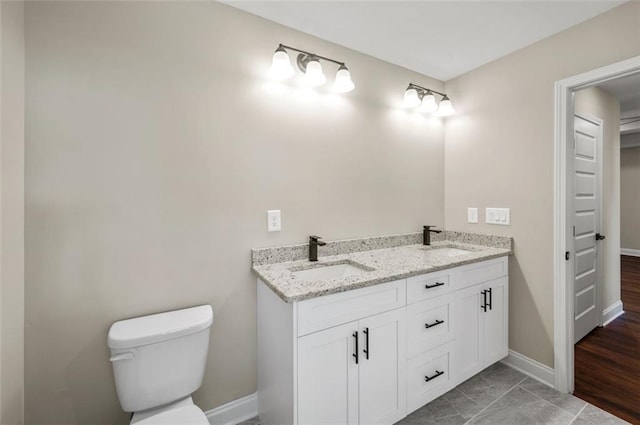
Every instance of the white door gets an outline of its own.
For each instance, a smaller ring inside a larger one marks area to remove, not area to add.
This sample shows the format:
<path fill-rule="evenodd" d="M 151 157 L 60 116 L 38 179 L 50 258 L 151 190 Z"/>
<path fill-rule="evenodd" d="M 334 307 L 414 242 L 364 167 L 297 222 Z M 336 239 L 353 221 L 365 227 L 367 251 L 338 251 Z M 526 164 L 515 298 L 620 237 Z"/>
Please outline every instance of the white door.
<path fill-rule="evenodd" d="M 360 342 L 359 375 L 359 392 L 360 424 L 364 425 L 381 424 L 393 424 L 406 416 L 406 360 L 405 356 L 406 340 L 405 309 L 402 308 L 360 320 L 359 327 Z"/>
<path fill-rule="evenodd" d="M 454 295 L 455 332 L 456 338 L 454 342 L 453 359 L 453 365 L 452 370 L 454 374 L 454 380 L 460 382 L 465 379 L 476 374 L 483 368 L 482 361 L 481 343 L 482 327 L 483 326 L 481 314 L 484 313 L 481 307 L 483 303 L 482 295 L 483 285 L 477 285 L 472 287 L 457 291 Z"/>
<path fill-rule="evenodd" d="M 483 365 L 485 367 L 502 359 L 508 355 L 508 278 L 504 277 L 486 283 L 484 289 L 485 293 L 483 297 L 486 301 L 486 311 L 482 311 L 484 334 L 481 340 L 482 351 L 484 356 Z"/>
<path fill-rule="evenodd" d="M 358 326 L 358 321 L 346 324 L 304 336 L 298 339 L 298 390 L 298 424 L 310 425 L 321 424 L 331 425 L 342 424 L 358 425 L 358 365 L 355 358 Z"/>
<path fill-rule="evenodd" d="M 598 325 L 599 319 L 599 314 L 597 306 L 597 280 L 598 282 L 596 237 L 600 228 L 600 213 L 602 149 L 602 134 L 601 123 L 586 119 L 576 114 L 574 121 L 574 202 L 573 215 L 574 227 L 573 232 L 575 293 L 574 298 L 574 343 L 580 340 Z"/>

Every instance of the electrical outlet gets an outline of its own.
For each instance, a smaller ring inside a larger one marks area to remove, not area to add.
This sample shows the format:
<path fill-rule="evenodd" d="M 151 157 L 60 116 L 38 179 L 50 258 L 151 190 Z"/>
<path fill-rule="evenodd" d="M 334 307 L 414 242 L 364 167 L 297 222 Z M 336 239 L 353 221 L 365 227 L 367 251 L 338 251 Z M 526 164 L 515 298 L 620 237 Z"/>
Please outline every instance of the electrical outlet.
<path fill-rule="evenodd" d="M 510 208 L 486 208 L 485 221 L 488 224 L 506 225 L 510 225 Z"/>
<path fill-rule="evenodd" d="M 478 208 L 468 208 L 468 223 L 478 223 Z"/>
<path fill-rule="evenodd" d="M 268 232 L 272 232 L 281 231 L 281 210 L 267 210 L 267 221 L 268 219 L 267 228 Z"/>

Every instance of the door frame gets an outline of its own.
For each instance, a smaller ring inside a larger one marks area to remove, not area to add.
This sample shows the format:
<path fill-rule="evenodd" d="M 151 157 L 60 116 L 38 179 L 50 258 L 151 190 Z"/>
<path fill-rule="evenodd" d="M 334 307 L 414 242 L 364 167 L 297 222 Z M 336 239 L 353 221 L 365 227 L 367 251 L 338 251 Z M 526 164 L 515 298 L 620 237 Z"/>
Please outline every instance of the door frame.
<path fill-rule="evenodd" d="M 573 137 L 574 104 L 573 100 L 574 92 L 613 79 L 640 72 L 640 55 L 610 65 L 560 80 L 555 82 L 554 153 L 554 383 L 557 390 L 566 393 L 573 392 L 574 386 L 574 313 L 574 280 L 572 273 L 574 266 L 574 254 L 572 250 L 572 237 L 573 217 L 571 217 L 572 203 L 570 196 L 573 187 L 568 173 L 571 169 L 567 161 L 571 159 L 570 143 Z M 565 260 L 565 252 L 570 252 L 569 261 Z"/>

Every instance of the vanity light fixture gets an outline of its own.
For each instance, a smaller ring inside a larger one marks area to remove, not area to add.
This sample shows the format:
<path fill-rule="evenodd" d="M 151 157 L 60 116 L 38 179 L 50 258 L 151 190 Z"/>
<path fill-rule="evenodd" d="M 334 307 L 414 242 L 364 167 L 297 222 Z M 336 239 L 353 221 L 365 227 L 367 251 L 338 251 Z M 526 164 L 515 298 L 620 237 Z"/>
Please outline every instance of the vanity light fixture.
<path fill-rule="evenodd" d="M 353 90 L 355 86 L 351 78 L 350 73 L 345 64 L 339 61 L 285 45 L 280 43 L 273 56 L 271 71 L 270 71 L 272 78 L 280 80 L 291 78 L 295 72 L 290 61 L 287 50 L 298 52 L 296 63 L 298 67 L 304 74 L 304 78 L 307 83 L 312 86 L 319 86 L 325 84 L 327 80 L 323 72 L 320 60 L 331 62 L 339 66 L 333 86 L 333 91 L 343 93 Z"/>
<path fill-rule="evenodd" d="M 298 61 L 298 64 L 302 63 L 304 64 L 305 80 L 309 85 L 314 86 L 319 86 L 324 84 L 327 80 L 322 70 L 322 67 L 317 57 L 311 56 L 305 61 Z"/>
<path fill-rule="evenodd" d="M 403 106 L 407 108 L 414 108 L 419 106 L 418 111 L 433 114 L 436 116 L 445 116 L 452 115 L 455 111 L 450 100 L 446 94 L 411 83 L 410 84 L 405 91 L 404 96 Z M 439 105 L 436 101 L 434 93 L 443 97 L 441 99 Z"/>
<path fill-rule="evenodd" d="M 403 106 L 408 108 L 412 108 L 421 105 L 421 100 L 417 90 L 411 86 L 407 88 L 404 94 Z"/>
<path fill-rule="evenodd" d="M 272 65 L 270 70 L 270 74 L 272 78 L 279 80 L 287 79 L 293 76 L 295 72 L 292 66 L 288 55 L 286 51 L 280 45 L 276 50 L 273 56 Z"/>

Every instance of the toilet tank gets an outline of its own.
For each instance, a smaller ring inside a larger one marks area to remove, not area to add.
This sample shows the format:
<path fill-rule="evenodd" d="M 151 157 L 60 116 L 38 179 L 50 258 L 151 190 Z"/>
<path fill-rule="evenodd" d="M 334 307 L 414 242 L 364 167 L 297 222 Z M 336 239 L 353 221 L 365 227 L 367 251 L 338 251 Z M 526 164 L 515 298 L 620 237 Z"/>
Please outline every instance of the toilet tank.
<path fill-rule="evenodd" d="M 173 402 L 190 395 L 201 386 L 204 374 L 209 343 L 210 327 L 213 321 L 213 309 L 208 305 L 195 307 L 146 316 L 115 322 L 109 330 L 108 339 L 117 393 L 122 409 L 128 412 L 138 412 Z"/>

